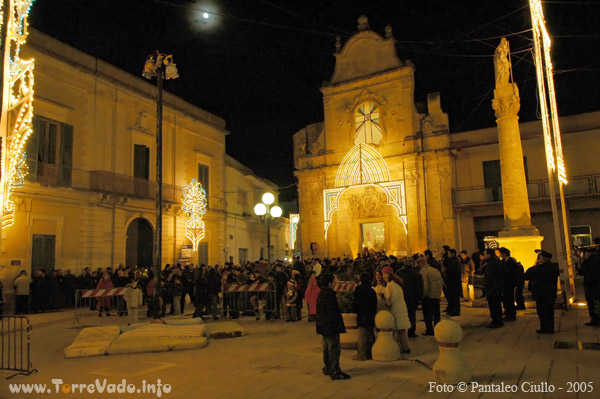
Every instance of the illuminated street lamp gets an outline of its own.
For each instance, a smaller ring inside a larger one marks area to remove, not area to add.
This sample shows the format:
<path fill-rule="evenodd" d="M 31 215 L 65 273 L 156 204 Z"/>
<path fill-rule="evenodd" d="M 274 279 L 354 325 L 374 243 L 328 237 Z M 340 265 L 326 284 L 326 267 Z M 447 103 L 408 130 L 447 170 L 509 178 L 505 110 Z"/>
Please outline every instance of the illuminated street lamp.
<path fill-rule="evenodd" d="M 176 65 L 173 61 L 173 56 L 164 54 L 156 51 L 156 53 L 149 55 L 145 63 L 142 76 L 147 79 L 151 79 L 155 76 L 157 83 L 157 117 L 156 140 L 156 158 L 157 162 L 156 181 L 157 188 L 156 197 L 156 230 L 154 250 L 154 313 L 153 318 L 158 319 L 160 314 L 158 307 L 160 292 L 160 278 L 162 258 L 162 100 L 162 79 L 175 79 L 179 77 Z"/>
<path fill-rule="evenodd" d="M 271 262 L 271 253 L 270 249 L 271 245 L 270 228 L 272 219 L 276 219 L 282 215 L 282 210 L 278 205 L 270 206 L 274 203 L 275 199 L 273 194 L 269 192 L 265 192 L 262 197 L 262 202 L 256 204 L 254 208 L 255 214 L 259 216 L 265 222 L 267 229 L 267 258 L 270 264 Z"/>

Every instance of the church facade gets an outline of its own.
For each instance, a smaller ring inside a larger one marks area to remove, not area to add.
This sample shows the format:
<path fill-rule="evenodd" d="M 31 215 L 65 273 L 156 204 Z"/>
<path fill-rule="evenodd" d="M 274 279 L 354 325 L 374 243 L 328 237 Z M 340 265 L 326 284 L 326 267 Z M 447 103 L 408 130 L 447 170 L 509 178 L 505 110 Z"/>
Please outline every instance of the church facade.
<path fill-rule="evenodd" d="M 336 63 L 333 76 L 323 87 L 324 121 L 307 127 L 294 134 L 294 158 L 298 185 L 303 253 L 324 256 L 355 255 L 367 248 L 378 250 L 385 249 L 389 254 L 404 255 L 447 244 L 454 245 L 455 227 L 450 180 L 454 173 L 449 144 L 448 118 L 441 108 L 439 94 L 429 94 L 426 114 L 417 112 L 414 99 L 414 67 L 410 61 L 402 62 L 396 54 L 391 28 L 387 26 L 385 38 L 369 29 L 367 17 L 360 17 L 358 32 L 343 45 L 338 42 L 335 55 Z"/>

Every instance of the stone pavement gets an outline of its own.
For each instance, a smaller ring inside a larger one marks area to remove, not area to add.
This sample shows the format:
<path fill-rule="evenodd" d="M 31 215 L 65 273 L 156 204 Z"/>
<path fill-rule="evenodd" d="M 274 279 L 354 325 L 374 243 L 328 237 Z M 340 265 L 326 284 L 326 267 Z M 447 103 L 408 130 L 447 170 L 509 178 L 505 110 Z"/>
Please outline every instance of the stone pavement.
<path fill-rule="evenodd" d="M 295 323 L 256 321 L 251 316 L 237 320 L 249 333 L 245 337 L 210 341 L 208 347 L 200 350 L 108 356 L 67 360 L 63 358 L 63 348 L 69 345 L 83 326 L 126 323 L 126 319 L 113 316 L 100 318 L 92 316 L 81 319 L 81 324 L 73 325 L 72 312 L 32 315 L 32 363 L 39 373 L 3 380 L 11 373 L 0 371 L 0 398 L 156 398 L 152 393 L 140 394 L 75 394 L 55 393 L 51 380 L 57 377 L 70 384 L 92 384 L 98 379 L 117 384 L 124 378 L 138 387 L 158 380 L 172 386 L 171 392 L 161 394 L 165 398 L 312 398 L 543 398 L 600 398 L 600 351 L 591 348 L 600 346 L 600 328 L 583 326 L 588 320 L 587 310 L 556 311 L 556 328 L 560 331 L 554 335 L 539 335 L 534 332 L 539 326 L 535 310 L 520 311 L 516 322 L 506 323 L 504 328 L 491 330 L 484 327 L 489 321 L 487 309 L 466 307 L 463 302 L 461 316 L 453 317 L 463 328 L 464 338 L 461 344 L 462 353 L 471 369 L 474 381 L 480 384 L 518 384 L 518 393 L 501 393 L 457 392 L 430 392 L 431 368 L 438 355 L 437 345 L 433 337 L 419 337 L 411 340 L 412 350 L 409 360 L 388 363 L 351 361 L 354 351 L 342 350 L 341 368 L 353 377 L 349 381 L 332 381 L 321 373 L 322 361 L 320 337 L 316 335 L 314 325 L 304 320 Z M 52 388 L 52 394 L 11 394 L 8 383 L 40 383 Z M 524 393 L 519 390 L 524 382 L 555 384 L 555 393 Z M 593 393 L 567 393 L 569 382 L 592 382 Z M 567 349 L 555 349 L 556 342 L 562 342 Z M 421 322 L 417 332 L 422 333 L 424 328 Z"/>

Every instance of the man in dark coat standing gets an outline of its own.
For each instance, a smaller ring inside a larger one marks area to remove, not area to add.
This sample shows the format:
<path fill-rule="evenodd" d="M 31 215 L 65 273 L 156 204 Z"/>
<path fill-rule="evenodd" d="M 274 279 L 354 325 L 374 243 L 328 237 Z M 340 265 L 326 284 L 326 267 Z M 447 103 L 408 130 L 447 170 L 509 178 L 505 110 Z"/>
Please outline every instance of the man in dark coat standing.
<path fill-rule="evenodd" d="M 495 249 L 489 248 L 485 252 L 484 258 L 485 264 L 485 287 L 489 310 L 492 321 L 487 327 L 490 328 L 498 328 L 503 326 L 502 317 L 502 306 L 501 302 L 502 298 L 503 278 L 503 270 L 501 260 L 496 256 Z"/>
<path fill-rule="evenodd" d="M 409 319 L 411 326 L 408 330 L 408 337 L 413 338 L 417 337 L 416 332 L 416 311 L 419 303 L 423 298 L 423 292 L 424 288 L 423 279 L 420 273 L 415 268 L 415 261 L 411 258 L 407 258 L 404 266 L 398 273 L 402 280 L 403 281 L 402 286 Z"/>
<path fill-rule="evenodd" d="M 501 260 L 502 260 L 504 273 L 503 278 L 502 299 L 502 303 L 504 307 L 505 317 L 505 321 L 516 321 L 515 290 L 517 286 L 519 276 L 518 263 L 515 258 L 510 256 L 510 250 L 502 246 L 499 250 Z"/>
<path fill-rule="evenodd" d="M 323 360 L 325 365 L 323 368 L 323 373 L 330 376 L 332 380 L 350 379 L 351 377 L 340 369 L 339 362 L 341 352 L 340 337 L 340 333 L 345 333 L 346 331 L 333 287 L 334 275 L 327 273 L 321 276 L 319 285 L 321 289 L 317 299 L 316 314 L 316 333 L 322 335 L 323 351 Z"/>
<path fill-rule="evenodd" d="M 600 309 L 598 309 L 596 304 L 600 299 L 600 254 L 597 248 L 593 250 L 584 253 L 585 258 L 578 272 L 578 274 L 583 276 L 583 281 L 585 297 L 588 305 L 588 310 L 591 320 L 584 325 L 589 326 L 600 326 Z"/>
<path fill-rule="evenodd" d="M 460 316 L 460 296 L 462 291 L 461 268 L 460 263 L 457 258 L 455 249 L 448 249 L 446 253 L 446 258 L 444 262 L 445 266 L 444 272 L 445 292 L 446 298 L 448 302 L 447 312 L 449 316 Z"/>
<path fill-rule="evenodd" d="M 362 361 L 372 359 L 371 350 L 374 340 L 375 317 L 377 310 L 377 297 L 375 292 L 371 285 L 371 278 L 369 272 L 363 272 L 360 276 L 360 284 L 355 288 L 352 306 L 353 312 L 357 314 L 357 325 L 359 328 L 358 350 L 356 355 L 352 357 L 353 360 Z"/>
<path fill-rule="evenodd" d="M 557 264 L 551 262 L 552 254 L 542 250 L 536 250 L 538 253 L 538 258 L 535 266 L 529 268 L 525 274 L 525 279 L 529 281 L 533 299 L 536 301 L 536 308 L 540 323 L 540 329 L 535 331 L 539 334 L 554 334 L 554 307 L 557 295 L 557 284 L 559 276 L 559 269 Z"/>

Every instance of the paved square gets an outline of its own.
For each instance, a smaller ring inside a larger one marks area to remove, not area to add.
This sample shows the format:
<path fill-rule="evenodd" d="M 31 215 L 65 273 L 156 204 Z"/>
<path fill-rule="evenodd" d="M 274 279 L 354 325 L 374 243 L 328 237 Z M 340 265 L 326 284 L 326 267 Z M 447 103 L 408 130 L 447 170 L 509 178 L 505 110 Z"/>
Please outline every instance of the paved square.
<path fill-rule="evenodd" d="M 73 394 L 55 393 L 51 379 L 58 378 L 69 384 L 93 384 L 97 378 L 110 384 L 119 384 L 123 379 L 139 388 L 145 384 L 156 384 L 158 379 L 171 386 L 171 393 L 162 392 L 163 398 L 373 398 L 594 398 L 600 396 L 600 352 L 587 343 L 600 343 L 600 328 L 585 327 L 588 315 L 586 310 L 555 311 L 558 333 L 554 335 L 537 335 L 538 320 L 534 309 L 519 312 L 516 322 L 506 323 L 504 328 L 491 330 L 484 327 L 489 320 L 487 309 L 466 307 L 463 303 L 462 315 L 454 318 L 463 328 L 464 337 L 460 347 L 475 381 L 481 384 L 528 384 L 548 383 L 555 385 L 555 392 L 535 393 L 490 393 L 470 392 L 430 392 L 431 368 L 439 353 L 434 338 L 421 336 L 411 340 L 412 352 L 409 360 L 389 363 L 351 361 L 352 350 L 342 350 L 341 367 L 353 377 L 347 381 L 333 381 L 321 374 L 321 337 L 316 335 L 314 324 L 303 320 L 295 323 L 256 321 L 251 317 L 236 319 L 248 332 L 247 336 L 229 339 L 211 340 L 206 348 L 197 350 L 106 356 L 65 360 L 62 349 L 69 345 L 83 326 L 126 322 L 125 318 L 83 318 L 80 325 L 73 325 L 71 312 L 32 315 L 32 363 L 40 371 L 30 376 L 18 376 L 7 381 L 8 372 L 0 371 L 0 398 L 156 398 L 155 394 L 82 393 Z M 40 383 L 52 388 L 52 394 L 11 394 L 8 383 Z M 594 393 L 565 392 L 573 382 L 593 382 Z M 573 342 L 565 349 L 555 348 L 557 342 Z M 425 327 L 420 323 L 417 332 L 422 333 Z"/>

